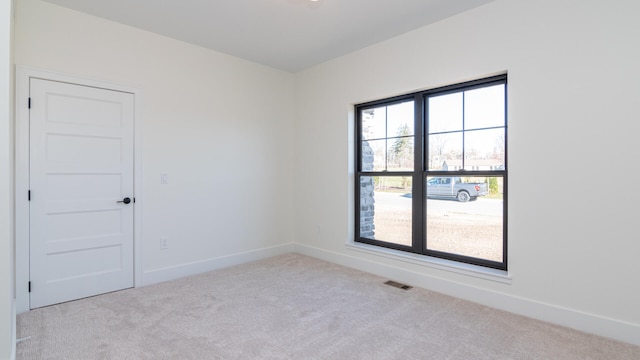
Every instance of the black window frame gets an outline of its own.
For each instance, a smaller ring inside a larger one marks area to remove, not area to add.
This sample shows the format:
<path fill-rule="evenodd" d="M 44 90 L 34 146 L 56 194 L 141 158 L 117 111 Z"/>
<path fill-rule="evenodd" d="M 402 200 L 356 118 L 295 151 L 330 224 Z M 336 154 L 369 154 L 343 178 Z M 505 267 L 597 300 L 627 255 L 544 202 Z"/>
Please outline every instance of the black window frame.
<path fill-rule="evenodd" d="M 508 198 L 508 130 L 507 73 L 498 75 L 393 97 L 358 104 L 354 105 L 355 115 L 355 202 L 355 242 L 367 244 L 417 254 L 506 271 L 508 262 L 507 256 L 508 252 L 507 220 Z M 426 181 L 428 176 L 462 176 L 466 177 L 481 176 L 502 177 L 503 181 L 503 227 L 502 258 L 501 262 L 451 253 L 442 252 L 428 249 L 426 209 L 427 200 L 426 195 Z M 504 163 L 502 169 L 488 170 L 465 170 L 463 165 L 459 170 L 429 170 L 427 163 L 428 151 L 429 147 L 427 130 L 428 126 L 428 98 L 435 96 L 471 90 L 501 84 L 505 86 L 504 97 Z M 414 167 L 412 171 L 362 171 L 362 138 L 363 111 L 383 106 L 388 106 L 414 100 Z M 376 176 L 412 176 L 412 245 L 408 246 L 360 236 L 361 230 L 361 177 L 375 177 Z"/>

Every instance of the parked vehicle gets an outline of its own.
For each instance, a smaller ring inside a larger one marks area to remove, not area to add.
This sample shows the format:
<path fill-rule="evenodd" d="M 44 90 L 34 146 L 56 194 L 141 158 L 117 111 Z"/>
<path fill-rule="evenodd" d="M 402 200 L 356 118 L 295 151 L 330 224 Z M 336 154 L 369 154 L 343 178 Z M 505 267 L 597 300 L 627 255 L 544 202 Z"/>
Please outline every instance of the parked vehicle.
<path fill-rule="evenodd" d="M 462 182 L 461 177 L 435 177 L 427 180 L 427 197 L 434 198 L 454 198 L 461 202 L 466 202 L 471 200 L 475 200 L 480 196 L 484 196 L 488 194 L 488 185 L 485 183 L 480 183 Z"/>

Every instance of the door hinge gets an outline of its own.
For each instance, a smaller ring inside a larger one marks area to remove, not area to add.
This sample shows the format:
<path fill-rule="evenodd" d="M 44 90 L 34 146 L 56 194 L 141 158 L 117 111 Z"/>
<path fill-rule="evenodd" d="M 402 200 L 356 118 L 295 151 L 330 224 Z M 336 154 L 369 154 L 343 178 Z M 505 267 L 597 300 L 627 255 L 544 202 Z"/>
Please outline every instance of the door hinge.
<path fill-rule="evenodd" d="M 133 203 L 137 202 L 136 201 L 135 196 L 133 199 Z"/>
<path fill-rule="evenodd" d="M 31 290 L 31 281 L 29 281 L 28 284 L 28 291 L 30 294 Z"/>
<path fill-rule="evenodd" d="M 31 99 L 29 96 L 28 101 L 28 108 L 31 109 Z"/>
<path fill-rule="evenodd" d="M 28 201 L 31 201 L 31 192 L 32 191 L 28 190 Z"/>

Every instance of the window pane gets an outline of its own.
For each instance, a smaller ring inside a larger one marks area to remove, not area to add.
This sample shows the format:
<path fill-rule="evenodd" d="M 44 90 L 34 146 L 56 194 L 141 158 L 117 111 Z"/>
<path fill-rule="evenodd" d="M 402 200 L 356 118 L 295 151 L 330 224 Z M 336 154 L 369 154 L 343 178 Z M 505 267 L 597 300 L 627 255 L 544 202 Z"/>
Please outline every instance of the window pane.
<path fill-rule="evenodd" d="M 381 171 L 386 170 L 386 166 L 387 140 L 377 140 L 361 141 L 361 151 L 362 171 Z"/>
<path fill-rule="evenodd" d="M 463 129 L 463 99 L 462 92 L 430 97 L 428 99 L 428 134 L 432 133 L 452 131 L 459 131 Z"/>
<path fill-rule="evenodd" d="M 467 170 L 504 170 L 504 164 L 505 154 L 504 127 L 498 129 L 478 130 L 465 132 L 465 136 L 464 140 L 465 144 L 464 148 L 465 162 L 464 168 Z"/>
<path fill-rule="evenodd" d="M 361 111 L 362 131 L 361 137 L 363 141 L 361 145 L 362 159 L 362 171 L 413 171 L 414 147 L 414 101 L 405 102 Z"/>
<path fill-rule="evenodd" d="M 362 110 L 361 114 L 362 124 L 362 139 L 366 140 L 369 139 L 381 139 L 386 137 L 386 114 L 385 107 L 380 107 L 378 108 Z"/>
<path fill-rule="evenodd" d="M 402 103 L 393 105 L 387 107 L 387 137 L 406 136 L 414 135 L 414 102 L 412 101 Z"/>
<path fill-rule="evenodd" d="M 453 171 L 462 169 L 462 157 L 463 143 L 462 132 L 455 133 L 429 135 L 428 168 L 430 170 L 444 170 Z"/>
<path fill-rule="evenodd" d="M 412 240 L 412 177 L 394 176 L 362 176 L 360 183 L 360 237 L 378 240 L 396 244 L 411 246 Z"/>
<path fill-rule="evenodd" d="M 465 126 L 465 130 L 492 127 L 505 126 L 505 84 L 493 86 L 466 91 L 464 96 Z"/>
<path fill-rule="evenodd" d="M 389 139 L 388 142 L 388 147 L 389 145 L 387 162 L 388 170 L 399 171 L 412 171 L 414 166 L 413 162 L 414 156 L 414 141 L 413 137 L 399 137 L 401 138 Z"/>
<path fill-rule="evenodd" d="M 503 262 L 503 177 L 474 177 L 472 178 L 462 178 L 463 184 L 458 184 L 454 181 L 440 185 L 437 180 L 442 178 L 427 178 L 427 211 L 426 216 L 427 226 L 426 239 L 427 249 L 499 262 Z M 488 195 L 476 197 L 476 199 L 458 196 L 459 191 L 468 191 L 470 196 L 474 193 L 475 186 L 486 187 Z M 438 185 L 442 188 L 435 189 Z"/>

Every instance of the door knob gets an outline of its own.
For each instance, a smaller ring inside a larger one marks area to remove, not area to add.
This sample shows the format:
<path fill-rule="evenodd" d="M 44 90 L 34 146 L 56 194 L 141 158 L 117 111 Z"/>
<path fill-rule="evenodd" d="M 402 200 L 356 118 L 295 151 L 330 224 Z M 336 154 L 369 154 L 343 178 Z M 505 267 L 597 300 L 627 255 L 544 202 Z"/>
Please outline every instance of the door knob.
<path fill-rule="evenodd" d="M 126 196 L 123 200 L 117 201 L 117 203 L 121 203 L 128 204 L 131 202 L 131 199 L 127 197 Z"/>

